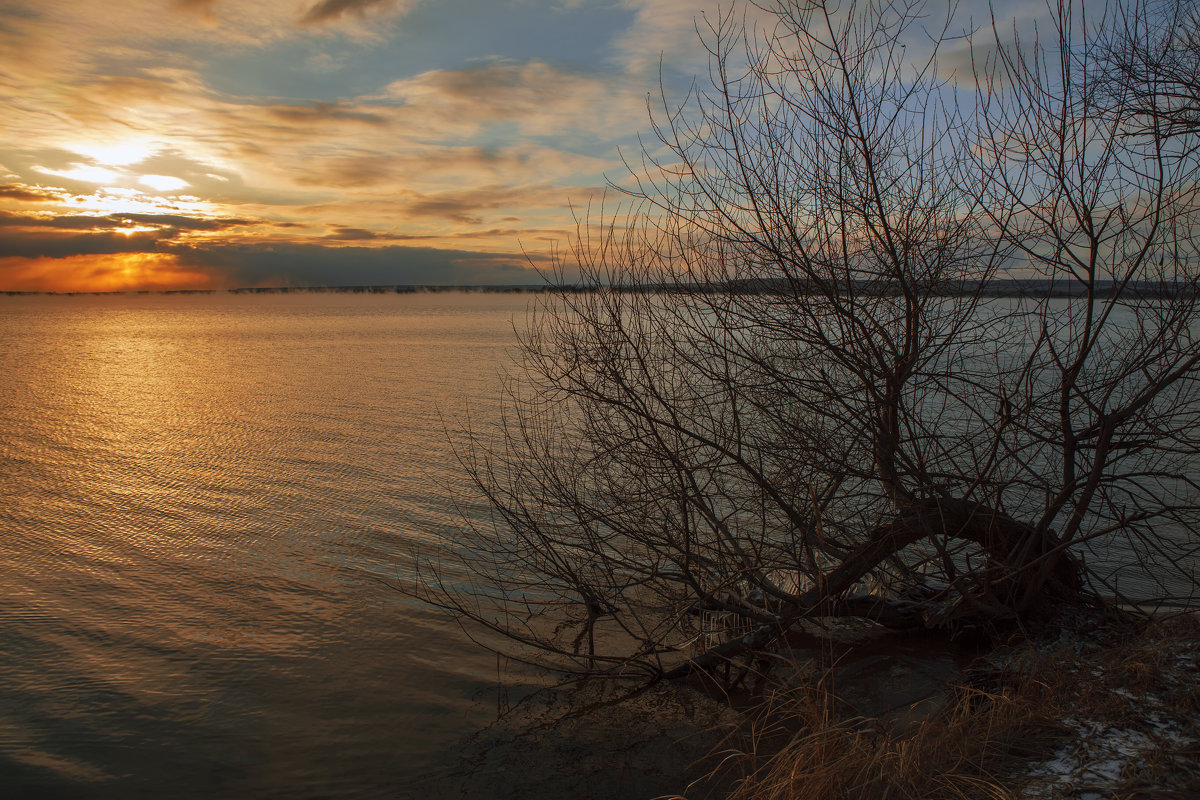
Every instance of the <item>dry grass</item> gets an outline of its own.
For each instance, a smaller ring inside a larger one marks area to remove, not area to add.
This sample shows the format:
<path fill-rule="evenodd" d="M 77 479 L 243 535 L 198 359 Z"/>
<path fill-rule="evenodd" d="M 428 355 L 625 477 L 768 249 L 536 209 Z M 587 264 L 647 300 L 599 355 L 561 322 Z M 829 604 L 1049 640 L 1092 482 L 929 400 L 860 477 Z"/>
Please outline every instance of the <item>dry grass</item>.
<path fill-rule="evenodd" d="M 955 692 L 955 699 L 931 717 L 895 731 L 876 720 L 838 718 L 835 703 L 817 696 L 794 702 L 788 712 L 801 730 L 778 752 L 741 781 L 729 800 L 787 800 L 815 798 L 866 800 L 963 800 L 971 797 L 1004 800 L 1019 797 L 998 778 L 1006 762 L 1045 751 L 1066 733 L 1034 694 L 995 694 L 963 688 Z"/>
<path fill-rule="evenodd" d="M 744 747 L 729 752 L 722 768 L 740 774 L 729 800 L 1006 800 L 1020 798 L 1112 797 L 1121 800 L 1177 800 L 1200 797 L 1200 689 L 1195 681 L 1200 624 L 1191 616 L 1149 624 L 1109 624 L 1083 638 L 1057 635 L 1058 646 L 1026 641 L 999 649 L 965 676 L 967 684 L 953 689 L 938 710 L 915 722 L 897 725 L 874 719 L 845 718 L 835 697 L 820 686 L 780 693 L 762 709 Z"/>

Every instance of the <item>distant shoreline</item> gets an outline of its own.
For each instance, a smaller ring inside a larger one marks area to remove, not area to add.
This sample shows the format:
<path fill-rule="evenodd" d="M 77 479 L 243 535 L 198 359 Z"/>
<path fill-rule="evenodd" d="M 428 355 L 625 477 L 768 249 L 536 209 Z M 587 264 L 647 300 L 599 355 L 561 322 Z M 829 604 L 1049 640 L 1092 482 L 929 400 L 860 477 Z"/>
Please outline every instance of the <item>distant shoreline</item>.
<path fill-rule="evenodd" d="M 238 287 L 226 289 L 142 290 L 96 291 L 71 291 L 67 292 L 0 290 L 0 295 L 9 296 L 104 296 L 258 294 L 356 293 L 384 294 L 437 293 L 452 292 L 475 293 L 540 293 L 550 290 L 550 285 L 471 285 L 467 286 L 441 285 L 366 285 L 360 286 L 267 287 Z"/>
<path fill-rule="evenodd" d="M 560 284 L 469 285 L 389 284 L 333 286 L 239 287 L 224 289 L 133 290 L 121 291 L 81 291 L 63 292 L 0 290 L 0 296 L 98 296 L 333 293 L 374 294 L 458 293 L 542 293 L 553 292 L 586 293 L 600 289 L 632 293 L 726 293 L 750 295 L 771 294 L 796 295 L 821 292 L 818 287 L 796 287 L 779 280 L 747 280 L 717 285 L 652 284 L 607 286 Z M 962 296 L 1032 298 L 1087 296 L 1085 288 L 1076 283 L 1036 279 L 1004 279 L 989 281 L 982 285 L 972 282 L 948 283 L 933 290 L 932 295 L 945 297 Z M 1093 291 L 1098 298 L 1109 298 L 1118 293 L 1129 298 L 1172 297 L 1195 292 L 1197 288 L 1188 283 L 1153 282 L 1117 284 L 1111 281 L 1097 281 Z M 862 296 L 899 296 L 900 288 L 888 283 L 857 282 L 849 290 L 839 285 L 835 290 Z"/>

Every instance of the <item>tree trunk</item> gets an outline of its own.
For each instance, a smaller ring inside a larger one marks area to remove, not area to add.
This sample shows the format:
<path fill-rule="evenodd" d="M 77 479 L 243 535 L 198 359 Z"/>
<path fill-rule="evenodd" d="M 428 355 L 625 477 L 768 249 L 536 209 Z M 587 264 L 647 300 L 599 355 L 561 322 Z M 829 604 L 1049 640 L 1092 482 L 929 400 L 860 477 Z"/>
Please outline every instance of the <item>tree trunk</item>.
<path fill-rule="evenodd" d="M 876 532 L 810 589 L 800 595 L 774 622 L 762 624 L 746 635 L 710 649 L 664 674 L 664 678 L 677 678 L 720 664 L 747 652 L 763 648 L 801 619 L 833 616 L 866 618 L 888 627 L 907 628 L 962 624 L 965 619 L 980 620 L 1035 616 L 1054 604 L 1077 600 L 1083 587 L 1078 561 L 1061 546 L 1052 532 L 1040 536 L 1034 528 L 981 504 L 953 497 L 915 502 Z M 988 557 L 988 568 L 968 576 L 974 585 L 960 594 L 963 608 L 954 609 L 944 606 L 935 610 L 929 602 L 905 603 L 870 597 L 845 597 L 846 591 L 889 557 L 922 539 L 943 537 L 977 543 Z"/>

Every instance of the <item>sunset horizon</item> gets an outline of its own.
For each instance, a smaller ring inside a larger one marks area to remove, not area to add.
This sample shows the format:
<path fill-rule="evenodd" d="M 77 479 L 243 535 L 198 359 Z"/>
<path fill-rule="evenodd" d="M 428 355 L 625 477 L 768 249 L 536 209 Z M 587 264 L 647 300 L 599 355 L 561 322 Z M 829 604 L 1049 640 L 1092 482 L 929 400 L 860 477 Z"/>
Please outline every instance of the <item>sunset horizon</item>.
<path fill-rule="evenodd" d="M 242 6 L 210 0 L 108 4 L 17 1 L 0 10 L 0 81 L 6 104 L 0 160 L 0 291 L 118 291 L 232 288 L 236 286 L 391 284 L 524 284 L 541 282 L 537 271 L 576 228 L 575 216 L 601 201 L 607 183 L 628 176 L 620 155 L 639 152 L 638 131 L 646 128 L 648 94 L 704 67 L 695 43 L 698 5 L 684 0 L 661 1 L 464 3 L 386 2 L 379 0 L 276 0 Z"/>
<path fill-rule="evenodd" d="M 1200 796 L 1200 0 L 432 0 L 0 0 L 0 531 L 0 775 L 6 798 L 627 800 L 696 797 L 766 800 Z"/>

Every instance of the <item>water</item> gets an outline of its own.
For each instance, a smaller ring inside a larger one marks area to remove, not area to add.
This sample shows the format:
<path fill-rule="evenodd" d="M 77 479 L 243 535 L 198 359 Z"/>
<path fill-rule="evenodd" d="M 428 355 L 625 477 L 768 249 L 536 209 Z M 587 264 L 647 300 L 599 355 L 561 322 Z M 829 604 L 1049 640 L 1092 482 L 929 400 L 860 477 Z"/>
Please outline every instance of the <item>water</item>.
<path fill-rule="evenodd" d="M 488 294 L 218 296 L 0 297 L 0 773 L 6 797 L 254 797 L 407 796 L 406 786 L 451 763 L 457 741 L 494 716 L 495 658 L 471 645 L 444 616 L 413 602 L 390 586 L 409 577 L 412 550 L 453 534 L 464 483 L 452 449 L 463 442 L 466 407 L 479 419 L 495 413 L 499 370 L 529 296 Z"/>
<path fill-rule="evenodd" d="M 483 430 L 497 418 L 501 369 L 531 296 L 494 294 L 345 295 L 341 294 L 0 298 L 0 797 L 373 798 L 650 797 L 683 789 L 687 764 L 705 752 L 693 718 L 667 710 L 660 696 L 559 731 L 515 738 L 496 728 L 480 739 L 489 749 L 464 765 L 468 737 L 493 720 L 498 699 L 515 699 L 533 677 L 510 668 L 498 677 L 496 658 L 468 641 L 452 620 L 395 590 L 412 577 L 413 552 L 453 541 L 471 492 L 453 454 L 466 443 L 468 417 Z M 854 662 L 868 677 L 863 700 L 909 703 L 954 673 L 952 657 L 934 657 L 916 640 L 906 649 L 891 644 Z"/>

